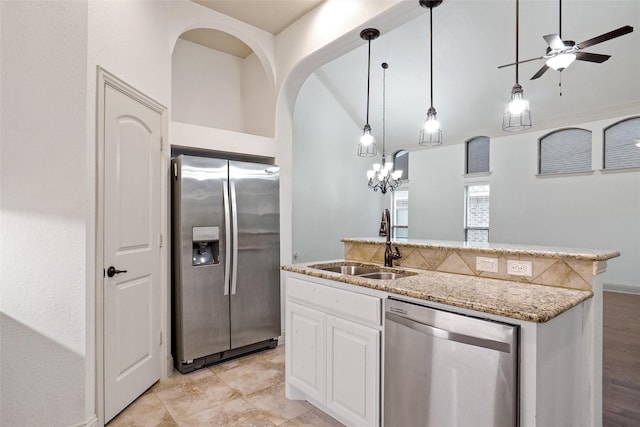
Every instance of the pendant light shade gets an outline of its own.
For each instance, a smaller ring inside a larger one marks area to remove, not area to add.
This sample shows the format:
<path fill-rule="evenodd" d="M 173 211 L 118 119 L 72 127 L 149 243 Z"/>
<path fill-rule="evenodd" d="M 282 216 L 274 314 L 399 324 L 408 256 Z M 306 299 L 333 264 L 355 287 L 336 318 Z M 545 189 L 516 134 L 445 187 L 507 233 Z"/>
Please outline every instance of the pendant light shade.
<path fill-rule="evenodd" d="M 442 135 L 442 130 L 439 122 L 437 119 L 437 114 L 435 109 L 433 106 L 433 23 L 432 14 L 433 8 L 441 4 L 443 0 L 419 0 L 420 7 L 421 6 L 429 9 L 430 32 L 430 104 L 425 121 L 420 132 L 419 140 L 419 144 L 423 146 L 437 146 L 443 144 Z"/>
<path fill-rule="evenodd" d="M 366 122 L 363 128 L 363 134 L 358 145 L 358 156 L 363 157 L 371 157 L 377 155 L 377 149 L 375 139 L 371 133 L 371 127 L 369 123 L 370 90 L 370 74 L 371 52 L 371 41 L 379 37 L 380 31 L 374 28 L 368 28 L 361 31 L 360 37 L 368 42 L 367 88 Z"/>
<path fill-rule="evenodd" d="M 524 96 L 524 92 L 522 86 L 518 83 L 519 73 L 519 0 L 516 0 L 516 58 L 515 62 L 516 80 L 511 92 L 511 97 L 509 101 L 505 106 L 503 116 L 503 122 L 502 127 L 504 131 L 521 131 L 531 128 L 531 113 L 529 103 Z"/>

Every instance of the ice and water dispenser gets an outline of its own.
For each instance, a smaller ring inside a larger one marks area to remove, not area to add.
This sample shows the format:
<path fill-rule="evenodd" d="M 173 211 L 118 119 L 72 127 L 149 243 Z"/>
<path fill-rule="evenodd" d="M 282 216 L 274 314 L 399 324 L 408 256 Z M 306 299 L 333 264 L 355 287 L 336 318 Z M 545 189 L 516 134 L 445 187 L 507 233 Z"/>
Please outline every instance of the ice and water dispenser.
<path fill-rule="evenodd" d="M 193 227 L 192 250 L 192 265 L 195 266 L 219 264 L 220 260 L 219 243 L 219 226 L 207 226 L 205 227 Z"/>

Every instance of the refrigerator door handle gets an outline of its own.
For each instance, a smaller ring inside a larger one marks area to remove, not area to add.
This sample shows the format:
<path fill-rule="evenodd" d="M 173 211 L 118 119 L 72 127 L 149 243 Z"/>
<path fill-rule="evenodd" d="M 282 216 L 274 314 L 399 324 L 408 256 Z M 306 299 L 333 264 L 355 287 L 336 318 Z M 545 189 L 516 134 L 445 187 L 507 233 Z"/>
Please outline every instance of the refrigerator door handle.
<path fill-rule="evenodd" d="M 237 275 L 238 251 L 238 234 L 237 211 L 236 188 L 235 183 L 232 179 L 230 183 L 231 189 L 231 208 L 233 224 L 232 228 L 233 232 L 233 248 L 232 265 L 231 288 L 231 295 L 236 295 Z"/>
<path fill-rule="evenodd" d="M 230 273 L 230 264 L 231 240 L 230 231 L 231 227 L 230 220 L 229 188 L 227 180 L 222 181 L 223 189 L 224 212 L 225 230 L 225 259 L 224 282 L 224 295 L 229 295 Z"/>

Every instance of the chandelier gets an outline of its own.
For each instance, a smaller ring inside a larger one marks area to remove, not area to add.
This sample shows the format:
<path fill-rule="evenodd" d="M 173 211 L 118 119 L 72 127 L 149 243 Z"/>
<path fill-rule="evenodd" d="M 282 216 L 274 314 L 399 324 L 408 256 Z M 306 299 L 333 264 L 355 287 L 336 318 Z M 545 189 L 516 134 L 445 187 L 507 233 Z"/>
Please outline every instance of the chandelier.
<path fill-rule="evenodd" d="M 389 67 L 387 63 L 383 63 L 381 64 L 383 71 L 383 103 L 382 126 L 382 156 L 381 163 L 374 163 L 371 170 L 367 170 L 368 187 L 376 191 L 380 190 L 381 194 L 386 194 L 387 191 L 394 191 L 401 183 L 402 170 L 393 170 L 393 162 L 387 162 L 385 154 L 385 127 L 386 93 L 386 71 Z"/>

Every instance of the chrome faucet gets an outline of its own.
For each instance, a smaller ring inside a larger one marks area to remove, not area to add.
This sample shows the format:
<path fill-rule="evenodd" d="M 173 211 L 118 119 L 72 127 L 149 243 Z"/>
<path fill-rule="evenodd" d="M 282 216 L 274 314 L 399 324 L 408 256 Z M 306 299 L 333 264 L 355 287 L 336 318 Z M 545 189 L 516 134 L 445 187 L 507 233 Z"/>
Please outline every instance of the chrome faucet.
<path fill-rule="evenodd" d="M 391 243 L 391 226 L 390 213 L 389 209 L 385 209 L 383 212 L 380 230 L 378 235 L 386 237 L 385 249 L 384 258 L 384 267 L 393 267 L 393 259 L 399 259 L 402 257 L 397 246 L 395 248 L 395 252 L 393 251 Z"/>

